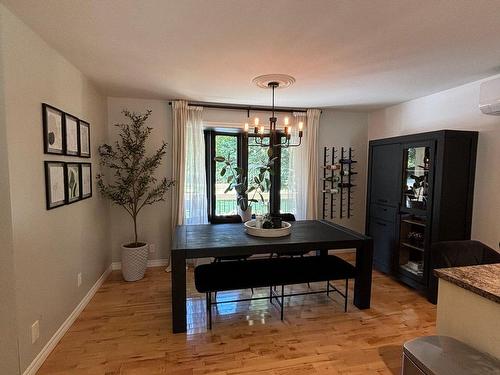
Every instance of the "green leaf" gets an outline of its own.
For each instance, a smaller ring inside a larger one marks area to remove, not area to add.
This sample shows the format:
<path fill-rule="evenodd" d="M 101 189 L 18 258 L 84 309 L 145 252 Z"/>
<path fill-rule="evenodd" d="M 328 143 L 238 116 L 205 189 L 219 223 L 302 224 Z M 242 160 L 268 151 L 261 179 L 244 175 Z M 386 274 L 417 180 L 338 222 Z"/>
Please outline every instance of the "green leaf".
<path fill-rule="evenodd" d="M 271 147 L 269 147 L 267 151 L 268 156 L 270 159 L 273 155 L 273 151 Z"/>
<path fill-rule="evenodd" d="M 226 194 L 228 192 L 232 190 L 232 185 L 230 185 L 225 189 L 224 194 Z"/>
<path fill-rule="evenodd" d="M 233 181 L 234 176 L 233 175 L 229 175 L 227 179 L 227 183 L 231 183 L 232 179 Z"/>
<path fill-rule="evenodd" d="M 216 156 L 214 159 L 214 161 L 219 162 L 225 162 L 225 157 L 221 156 Z"/>
<path fill-rule="evenodd" d="M 262 202 L 264 203 L 265 202 L 264 199 L 263 195 L 259 192 L 258 193 Z"/>
<path fill-rule="evenodd" d="M 258 184 L 260 183 L 260 181 L 258 177 L 256 175 L 254 178 L 255 183 Z"/>
<path fill-rule="evenodd" d="M 224 176 L 226 173 L 226 167 L 222 168 L 222 169 L 220 173 L 221 176 Z"/>
<path fill-rule="evenodd" d="M 255 190 L 255 186 L 251 186 L 248 190 L 248 194 L 249 193 Z"/>
<path fill-rule="evenodd" d="M 264 179 L 264 173 L 260 173 L 262 174 L 259 174 L 259 182 L 262 182 Z"/>

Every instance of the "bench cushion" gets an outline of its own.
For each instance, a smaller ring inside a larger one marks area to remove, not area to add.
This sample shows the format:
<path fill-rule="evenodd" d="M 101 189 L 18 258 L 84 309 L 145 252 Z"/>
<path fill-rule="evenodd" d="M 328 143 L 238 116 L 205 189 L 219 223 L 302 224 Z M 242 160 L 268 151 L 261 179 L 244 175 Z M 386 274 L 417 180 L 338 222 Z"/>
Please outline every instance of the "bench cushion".
<path fill-rule="evenodd" d="M 297 258 L 281 258 L 259 259 L 236 262 L 224 262 L 200 265 L 195 268 L 195 281 L 196 289 L 201 293 L 230 290 L 263 287 L 267 286 L 296 284 L 310 282 L 346 279 L 355 277 L 355 267 L 336 256 L 329 255 L 324 257 L 316 256 Z"/>

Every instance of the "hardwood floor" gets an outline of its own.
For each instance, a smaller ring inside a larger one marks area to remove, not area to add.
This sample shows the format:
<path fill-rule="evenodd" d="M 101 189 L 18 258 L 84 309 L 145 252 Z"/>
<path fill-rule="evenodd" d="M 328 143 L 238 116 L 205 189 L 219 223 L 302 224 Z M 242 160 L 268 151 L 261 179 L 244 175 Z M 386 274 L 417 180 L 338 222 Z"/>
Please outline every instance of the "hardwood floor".
<path fill-rule="evenodd" d="M 350 290 L 349 313 L 344 313 L 341 298 L 333 294 L 331 300 L 324 295 L 294 297 L 286 302 L 285 322 L 281 322 L 278 311 L 266 301 L 241 302 L 219 305 L 214 313 L 214 328 L 210 333 L 206 328 L 204 295 L 196 294 L 192 280 L 192 271 L 189 271 L 188 334 L 172 334 L 170 315 L 170 276 L 161 268 L 150 268 L 143 280 L 133 283 L 123 282 L 119 271 L 114 271 L 45 362 L 38 374 L 132 375 L 243 374 L 293 375 L 310 374 L 400 374 L 401 346 L 407 340 L 418 336 L 435 334 L 435 307 L 414 291 L 375 271 L 373 281 L 372 309 L 360 311 L 352 305 L 352 284 Z M 218 299 L 249 295 L 250 291 L 218 293 Z M 308 288 L 300 285 L 292 289 L 296 291 Z M 256 293 L 265 294 L 267 289 L 258 289 Z M 325 285 L 312 284 L 310 288 L 317 288 Z"/>

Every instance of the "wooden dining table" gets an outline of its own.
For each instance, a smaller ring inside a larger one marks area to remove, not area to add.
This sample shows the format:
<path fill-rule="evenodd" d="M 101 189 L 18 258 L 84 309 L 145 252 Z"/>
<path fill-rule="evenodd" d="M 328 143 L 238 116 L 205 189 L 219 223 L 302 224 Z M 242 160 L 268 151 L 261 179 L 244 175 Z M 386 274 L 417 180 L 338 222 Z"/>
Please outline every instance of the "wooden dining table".
<path fill-rule="evenodd" d="M 327 256 L 328 250 L 341 249 L 355 249 L 356 253 L 354 296 L 354 305 L 360 309 L 370 308 L 372 274 L 373 246 L 371 238 L 336 224 L 321 220 L 305 220 L 292 222 L 291 234 L 285 237 L 271 238 L 254 237 L 245 233 L 243 224 L 222 224 L 182 225 L 176 227 L 173 238 L 171 260 L 172 302 L 172 328 L 174 333 L 186 332 L 187 313 L 186 304 L 186 260 L 191 259 L 228 256 L 241 256 L 271 253 L 279 254 L 284 253 L 310 251 L 316 251 L 318 256 Z"/>

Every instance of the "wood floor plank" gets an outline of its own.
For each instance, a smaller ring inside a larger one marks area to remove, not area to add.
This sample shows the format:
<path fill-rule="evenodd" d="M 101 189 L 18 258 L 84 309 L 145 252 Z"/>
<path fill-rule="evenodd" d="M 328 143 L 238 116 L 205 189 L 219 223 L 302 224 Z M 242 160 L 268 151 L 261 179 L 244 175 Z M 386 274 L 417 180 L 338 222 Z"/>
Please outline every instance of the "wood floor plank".
<path fill-rule="evenodd" d="M 188 334 L 171 334 L 170 303 L 171 299 L 170 276 L 161 268 L 150 268 L 143 280 L 133 283 L 124 282 L 118 270 L 113 272 L 40 369 L 38 374 L 105 375 L 199 375 L 204 374 L 237 375 L 257 374 L 261 375 L 344 374 L 400 374 L 401 344 L 414 337 L 435 334 L 435 307 L 416 292 L 382 274 L 374 272 L 372 306 L 370 310 L 359 310 L 352 305 L 352 284 L 350 290 L 349 313 L 344 313 L 341 299 L 337 296 L 312 295 L 287 299 L 285 307 L 286 322 L 280 322 L 278 311 L 265 300 L 220 305 L 214 311 L 214 330 L 207 332 L 204 296 L 195 292 L 192 277 L 192 270 L 188 272 Z M 220 300 L 251 295 L 249 290 L 217 294 Z M 289 289 L 295 291 L 305 291 L 308 285 L 299 285 Z M 310 288 L 325 287 L 320 283 L 313 283 Z M 254 291 L 265 296 L 267 288 Z"/>

